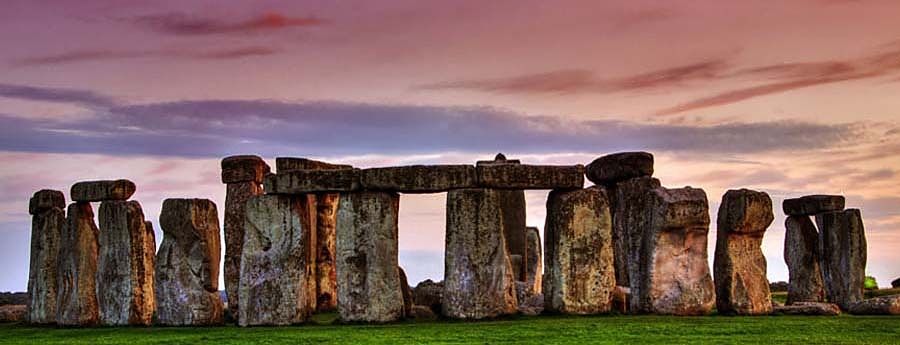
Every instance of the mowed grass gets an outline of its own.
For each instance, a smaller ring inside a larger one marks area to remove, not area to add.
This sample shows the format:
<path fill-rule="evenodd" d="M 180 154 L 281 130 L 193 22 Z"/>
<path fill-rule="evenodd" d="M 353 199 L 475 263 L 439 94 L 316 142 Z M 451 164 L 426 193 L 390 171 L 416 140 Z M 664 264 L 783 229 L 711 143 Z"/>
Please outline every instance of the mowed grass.
<path fill-rule="evenodd" d="M 408 322 L 382 325 L 309 325 L 286 327 L 259 327 L 243 328 L 232 326 L 201 328 L 111 328 L 71 329 L 48 327 L 33 327 L 11 324 L 0 325 L 0 343 L 5 344 L 225 344 L 355 344 L 359 343 L 398 344 L 434 343 L 443 344 L 595 344 L 614 343 L 637 344 L 666 344 L 709 343 L 722 344 L 755 343 L 778 344 L 900 344 L 900 317 L 882 316 L 855 316 L 844 315 L 836 317 L 768 316 L 760 317 L 741 317 L 593 316 L 587 317 L 559 316 L 518 317 L 508 319 L 476 322 L 444 321 L 421 323 Z"/>

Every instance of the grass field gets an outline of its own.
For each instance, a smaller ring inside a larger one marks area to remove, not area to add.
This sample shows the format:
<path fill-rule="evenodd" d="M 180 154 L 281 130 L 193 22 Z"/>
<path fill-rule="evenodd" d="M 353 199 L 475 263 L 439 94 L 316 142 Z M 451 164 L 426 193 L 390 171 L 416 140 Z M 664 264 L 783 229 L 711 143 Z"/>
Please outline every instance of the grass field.
<path fill-rule="evenodd" d="M 796 316 L 734 317 L 597 316 L 587 317 L 559 316 L 540 316 L 478 322 L 458 322 L 400 323 L 384 325 L 312 325 L 273 328 L 267 327 L 243 328 L 231 326 L 207 328 L 121 328 L 61 329 L 50 327 L 32 327 L 10 324 L 0 325 L 0 344 L 130 344 L 272 344 L 281 343 L 304 344 L 354 344 L 358 343 L 403 344 L 428 343 L 463 344 L 513 343 L 518 344 L 586 344 L 609 343 L 650 344 L 709 343 L 824 344 L 900 344 L 900 317 L 876 316 L 803 317 Z"/>

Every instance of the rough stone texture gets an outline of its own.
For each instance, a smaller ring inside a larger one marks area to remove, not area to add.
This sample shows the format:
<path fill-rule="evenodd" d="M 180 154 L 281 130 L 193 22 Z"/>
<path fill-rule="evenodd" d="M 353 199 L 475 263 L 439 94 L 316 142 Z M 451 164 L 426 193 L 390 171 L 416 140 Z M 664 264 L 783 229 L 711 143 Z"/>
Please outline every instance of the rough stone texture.
<path fill-rule="evenodd" d="M 586 166 L 586 178 L 597 185 L 611 186 L 615 183 L 638 177 L 648 177 L 653 175 L 653 171 L 654 159 L 653 155 L 647 152 L 622 152 L 599 157 Z"/>
<path fill-rule="evenodd" d="M 96 282 L 98 259 L 98 241 L 99 231 L 94 219 L 94 214 L 90 203 L 85 202 L 71 203 L 67 211 L 67 225 L 63 227 L 60 244 L 58 269 L 57 324 L 61 325 L 82 326 L 94 325 L 99 323 L 99 310 L 96 292 Z"/>
<path fill-rule="evenodd" d="M 628 307 L 631 293 L 630 288 L 622 286 L 616 286 L 613 291 L 611 305 L 612 303 L 612 309 L 621 314 L 625 314 L 629 311 Z"/>
<path fill-rule="evenodd" d="M 409 317 L 416 321 L 437 321 L 437 314 L 430 308 L 425 306 L 417 305 L 413 305 Z"/>
<path fill-rule="evenodd" d="M 821 260 L 819 249 L 819 236 L 816 228 L 809 216 L 787 216 L 785 223 L 786 229 L 784 247 L 784 259 L 789 271 L 789 282 L 787 300 L 788 305 L 800 302 L 825 302 L 825 291 L 822 271 L 820 266 Z"/>
<path fill-rule="evenodd" d="M 257 181 L 246 181 L 227 184 L 226 189 L 224 224 L 225 249 L 224 268 L 224 275 L 225 289 L 228 299 L 228 308 L 232 316 L 238 317 L 239 296 L 238 291 L 240 284 L 241 257 L 243 248 L 245 229 L 246 207 L 247 201 L 255 196 L 263 194 L 262 186 Z"/>
<path fill-rule="evenodd" d="M 471 188 L 476 187 L 475 167 L 470 165 L 415 165 L 407 166 L 362 169 L 361 174 L 361 187 L 370 190 L 392 191 L 406 193 L 426 193 L 445 192 L 452 189 Z"/>
<path fill-rule="evenodd" d="M 516 288 L 516 292 L 518 304 L 518 312 L 522 314 L 532 316 L 538 315 L 544 310 L 544 296 L 540 292 L 535 293 L 532 286 L 522 281 L 515 281 Z"/>
<path fill-rule="evenodd" d="M 544 308 L 548 311 L 571 314 L 591 314 L 604 313 L 610 310 L 611 293 L 615 286 L 612 239 L 612 224 L 606 192 L 602 187 L 592 187 L 586 189 L 571 191 L 553 190 L 548 197 L 545 227 L 545 275 L 543 280 Z"/>
<path fill-rule="evenodd" d="M 151 325 L 155 302 L 153 258 L 155 254 L 155 248 L 148 248 L 148 234 L 143 212 L 139 203 L 135 201 L 104 201 L 99 207 L 99 256 L 97 270 L 97 292 L 101 323 L 105 325 Z"/>
<path fill-rule="evenodd" d="M 461 189 L 448 192 L 446 212 L 447 215 L 444 284 L 442 307 L 443 315 L 454 318 L 471 319 L 489 318 L 516 313 L 518 304 L 516 299 L 514 276 L 506 247 L 506 243 L 503 233 L 501 195 L 494 189 Z"/>
<path fill-rule="evenodd" d="M 782 204 L 784 213 L 790 216 L 805 216 L 813 215 L 824 212 L 835 211 L 840 211 L 844 209 L 845 205 L 845 200 L 843 196 L 835 195 L 810 195 L 799 198 L 785 199 Z"/>
<path fill-rule="evenodd" d="M 641 272 L 638 286 L 631 286 L 632 298 L 631 311 L 678 315 L 706 315 L 713 307 L 715 300 L 714 284 L 709 270 L 707 250 L 707 238 L 710 219 L 706 194 L 703 190 L 687 187 L 679 189 L 655 188 L 651 194 L 647 205 L 649 226 L 648 232 L 644 234 L 644 243 L 641 250 Z"/>
<path fill-rule="evenodd" d="M 167 199 L 163 202 L 160 218 L 163 234 L 156 265 L 155 285 L 157 302 L 157 316 L 159 324 L 180 326 L 201 325 L 214 325 L 223 323 L 223 305 L 218 292 L 218 275 L 221 250 L 217 210 L 214 202 L 204 199 Z"/>
<path fill-rule="evenodd" d="M 27 317 L 28 305 L 2 305 L 0 308 L 0 323 L 18 322 L 27 321 Z"/>
<path fill-rule="evenodd" d="M 315 309 L 315 230 L 314 205 L 309 197 L 301 196 L 262 195 L 251 198 L 246 205 L 245 234 L 240 275 L 238 324 L 242 326 L 257 325 L 285 325 L 305 322 Z"/>
<path fill-rule="evenodd" d="M 852 303 L 848 310 L 849 313 L 859 315 L 900 315 L 900 295 L 888 295 L 864 300 Z"/>
<path fill-rule="evenodd" d="M 348 169 L 312 170 L 295 170 L 284 173 L 270 174 L 264 179 L 264 187 L 267 194 L 298 194 L 332 192 L 341 192 L 354 191 L 360 188 L 359 177 L 360 179 L 360 169 Z"/>
<path fill-rule="evenodd" d="M 414 304 L 428 307 L 436 314 L 440 313 L 442 309 L 443 293 L 443 282 L 434 282 L 430 279 L 421 282 L 413 289 Z"/>
<path fill-rule="evenodd" d="M 803 315 L 826 316 L 833 316 L 840 315 L 841 311 L 839 307 L 835 304 L 819 302 L 798 302 L 790 305 L 778 306 L 773 307 L 773 314 L 790 315 Z"/>
<path fill-rule="evenodd" d="M 847 209 L 849 210 L 821 213 L 816 215 L 816 223 L 820 233 L 821 246 L 823 250 L 822 265 L 827 300 L 840 306 L 843 310 L 847 310 L 853 303 L 863 299 L 863 290 L 867 253 L 867 248 L 863 223 L 859 209 Z"/>
<path fill-rule="evenodd" d="M 316 198 L 316 279 L 317 311 L 331 311 L 337 308 L 337 282 L 335 257 L 336 253 L 335 242 L 337 209 L 339 204 L 339 194 L 318 194 Z"/>
<path fill-rule="evenodd" d="M 60 191 L 45 189 L 35 192 L 29 201 L 29 214 L 35 215 L 54 208 L 65 209 L 66 207 L 64 194 Z"/>
<path fill-rule="evenodd" d="M 412 292 L 411 288 L 409 285 L 407 277 L 404 270 L 400 267 L 398 267 L 400 286 L 401 291 L 403 299 L 403 306 L 404 316 L 410 316 L 412 312 L 412 308 L 414 304 Z"/>
<path fill-rule="evenodd" d="M 716 288 L 716 307 L 718 312 L 723 314 L 756 315 L 768 314 L 772 311 L 771 295 L 766 275 L 767 263 L 761 249 L 762 239 L 767 229 L 774 219 L 771 199 L 767 193 L 743 189 L 726 191 L 720 206 L 717 219 L 717 239 L 714 262 L 714 272 Z"/>
<path fill-rule="evenodd" d="M 27 319 L 30 323 L 41 324 L 55 323 L 57 311 L 58 259 L 63 229 L 66 225 L 65 213 L 59 205 L 60 200 L 64 204 L 63 193 L 56 191 L 42 190 L 35 193 L 31 200 L 29 208 L 33 215 L 32 220 L 30 248 L 30 261 L 27 287 L 28 295 L 28 312 Z"/>
<path fill-rule="evenodd" d="M 512 271 L 514 274 L 514 280 L 519 281 L 524 281 L 524 276 L 518 273 L 524 273 L 524 264 L 522 255 L 514 254 L 510 254 L 509 257 L 510 262 Z"/>
<path fill-rule="evenodd" d="M 262 183 L 264 177 L 270 173 L 270 168 L 261 157 L 251 155 L 239 155 L 224 158 L 221 162 L 221 175 L 222 183 L 230 183 L 251 182 Z"/>
<path fill-rule="evenodd" d="M 660 187 L 659 180 L 649 177 L 641 177 L 623 181 L 608 189 L 613 225 L 614 259 L 617 285 L 629 287 L 636 286 L 641 268 L 640 261 L 640 252 L 644 236 L 649 230 L 649 220 L 646 206 L 653 189 Z"/>
<path fill-rule="evenodd" d="M 515 280 L 524 280 L 525 268 L 524 263 L 527 259 L 526 254 L 525 227 L 526 229 L 526 209 L 525 194 L 523 190 L 497 190 L 500 200 L 500 204 L 504 237 L 506 244 L 507 250 L 510 255 L 519 255 L 522 259 L 522 265 L 513 270 Z"/>
<path fill-rule="evenodd" d="M 528 227 L 526 230 L 526 253 L 524 265 L 525 276 L 523 280 L 529 287 L 532 294 L 538 294 L 542 292 L 542 281 L 543 263 L 541 243 L 540 232 L 536 227 Z"/>
<path fill-rule="evenodd" d="M 509 159 L 502 153 L 498 153 L 493 160 L 481 160 L 477 161 L 476 165 L 479 166 L 484 165 L 507 164 L 521 164 L 520 160 L 516 159 Z"/>
<path fill-rule="evenodd" d="M 581 189 L 584 182 L 584 169 L 583 165 L 565 166 L 531 165 L 514 164 L 484 164 L 476 167 L 477 184 L 482 187 L 504 189 Z"/>
<path fill-rule="evenodd" d="M 323 170 L 346 169 L 354 168 L 351 165 L 335 164 L 304 158 L 285 157 L 276 157 L 276 169 L 277 173 L 282 173 L 299 170 Z"/>
<path fill-rule="evenodd" d="M 70 192 L 72 200 L 78 202 L 91 202 L 121 200 L 127 200 L 133 195 L 136 190 L 135 184 L 131 181 L 123 179 L 111 180 L 89 181 L 79 182 L 73 185 Z"/>
<path fill-rule="evenodd" d="M 341 320 L 348 322 L 386 322 L 398 320 L 404 316 L 404 298 L 401 288 L 401 281 L 398 263 L 398 227 L 399 195 L 395 193 L 381 192 L 342 193 L 337 213 L 336 248 L 337 256 L 336 265 L 338 281 L 338 309 Z"/>

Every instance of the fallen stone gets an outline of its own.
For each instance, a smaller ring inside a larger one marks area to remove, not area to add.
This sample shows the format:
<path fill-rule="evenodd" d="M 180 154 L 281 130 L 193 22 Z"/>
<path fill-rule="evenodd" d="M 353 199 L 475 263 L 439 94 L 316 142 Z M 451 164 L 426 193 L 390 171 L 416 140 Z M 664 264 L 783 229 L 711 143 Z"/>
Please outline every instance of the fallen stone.
<path fill-rule="evenodd" d="M 539 292 L 535 293 L 532 286 L 522 281 L 516 281 L 516 292 L 518 304 L 518 312 L 525 315 L 534 316 L 541 314 L 544 308 L 544 296 Z"/>
<path fill-rule="evenodd" d="M 476 165 L 476 172 L 477 182 L 480 187 L 503 189 L 581 189 L 584 182 L 584 169 L 583 165 L 565 166 L 533 165 L 512 164 Z"/>
<path fill-rule="evenodd" d="M 437 315 L 433 311 L 431 308 L 425 306 L 417 305 L 413 305 L 411 311 L 410 318 L 418 322 L 423 321 L 434 321 L 438 319 Z"/>
<path fill-rule="evenodd" d="M 99 253 L 98 246 L 99 231 L 94 219 L 94 214 L 90 203 L 84 202 L 77 202 L 69 205 L 67 212 L 67 224 L 63 227 L 61 236 L 58 267 L 57 324 L 68 326 L 87 326 L 99 324 L 99 311 L 96 285 L 98 258 Z"/>
<path fill-rule="evenodd" d="M 641 251 L 642 270 L 637 291 L 631 286 L 633 296 L 638 293 L 638 306 L 633 311 L 660 314 L 683 315 L 703 315 L 710 312 L 715 302 L 715 288 L 709 270 L 707 250 L 707 240 L 709 221 L 708 203 L 705 192 L 701 189 L 687 187 L 679 189 L 655 188 L 651 194 L 648 205 L 649 228 L 645 235 L 645 244 Z"/>
<path fill-rule="evenodd" d="M 270 173 L 270 168 L 261 157 L 251 155 L 239 155 L 224 158 L 221 162 L 221 175 L 222 183 L 230 183 L 251 182 L 262 183 L 264 177 Z"/>
<path fill-rule="evenodd" d="M 316 279 L 317 311 L 334 311 L 337 307 L 336 250 L 335 246 L 336 234 L 336 218 L 339 201 L 339 194 L 316 194 Z"/>
<path fill-rule="evenodd" d="M 500 194 L 494 189 L 461 189 L 450 191 L 447 196 L 447 213 L 444 285 L 442 305 L 442 314 L 451 318 L 470 319 L 481 319 L 516 313 L 518 304 L 516 298 L 514 275 L 507 252 L 505 239 L 503 234 L 502 213 L 500 206 Z"/>
<path fill-rule="evenodd" d="M 48 324 L 55 323 L 57 314 L 58 276 L 58 268 L 59 254 L 63 229 L 66 225 L 65 213 L 59 204 L 65 202 L 62 192 L 49 190 L 42 190 L 35 193 L 31 199 L 29 208 L 33 216 L 31 231 L 29 273 L 27 286 L 28 296 L 28 305 L 27 321 L 34 324 Z"/>
<path fill-rule="evenodd" d="M 334 164 L 305 158 L 285 157 L 276 157 L 276 169 L 277 173 L 282 173 L 299 170 L 324 170 L 347 169 L 352 169 L 352 165 Z"/>
<path fill-rule="evenodd" d="M 900 295 L 889 295 L 867 299 L 855 302 L 850 305 L 848 312 L 857 315 L 900 315 Z"/>
<path fill-rule="evenodd" d="M 238 324 L 242 326 L 261 325 L 286 325 L 306 322 L 315 309 L 315 229 L 314 206 L 309 198 L 277 195 L 262 195 L 251 198 L 246 205 L 245 231 L 238 298 L 239 306 Z"/>
<path fill-rule="evenodd" d="M 653 175 L 654 156 L 647 152 L 622 152 L 599 157 L 586 166 L 586 175 L 588 180 L 598 185 L 611 186 L 619 182 L 638 177 L 649 177 Z"/>
<path fill-rule="evenodd" d="M 825 285 L 826 297 L 828 301 L 838 304 L 843 310 L 847 310 L 852 304 L 863 299 L 863 289 L 865 278 L 865 271 L 867 256 L 867 248 L 863 223 L 859 209 L 848 209 L 843 211 L 825 212 L 816 215 L 816 223 L 820 233 L 821 247 L 823 248 L 822 267 Z"/>
<path fill-rule="evenodd" d="M 784 213 L 790 216 L 806 216 L 813 215 L 824 212 L 837 211 L 843 210 L 845 206 L 845 200 L 843 196 L 835 195 L 810 195 L 797 198 L 789 199 L 785 199 L 782 204 Z"/>
<path fill-rule="evenodd" d="M 443 289 L 443 282 L 434 282 L 430 279 L 420 282 L 413 290 L 414 304 L 417 305 L 429 307 L 434 313 L 438 314 L 442 311 Z"/>
<path fill-rule="evenodd" d="M 614 258 L 616 277 L 616 284 L 620 286 L 633 287 L 633 302 L 637 302 L 638 283 L 641 276 L 641 256 L 642 240 L 649 231 L 650 226 L 647 205 L 653 190 L 660 187 L 659 180 L 649 177 L 640 177 L 623 181 L 608 189 L 613 225 Z M 637 312 L 637 304 L 629 306 Z"/>
<path fill-rule="evenodd" d="M 342 322 L 387 322 L 399 320 L 404 314 L 404 300 L 398 263 L 398 227 L 399 195 L 395 193 L 368 192 L 342 193 L 337 213 L 336 246 L 337 259 L 336 264 L 338 283 L 338 309 Z"/>
<path fill-rule="evenodd" d="M 532 294 L 538 294 L 542 292 L 542 276 L 543 270 L 542 263 L 543 263 L 540 232 L 538 228 L 534 227 L 526 227 L 526 253 L 524 265 L 525 276 L 524 281 L 530 288 Z"/>
<path fill-rule="evenodd" d="M 544 306 L 547 311 L 570 314 L 596 314 L 610 311 L 611 294 L 615 286 L 612 239 L 612 224 L 606 190 L 600 187 L 592 187 L 586 189 L 571 191 L 552 190 L 547 201 L 547 215 L 545 225 L 545 274 L 543 282 Z"/>
<path fill-rule="evenodd" d="M 360 189 L 360 169 L 352 169 L 312 170 L 297 170 L 276 174 L 271 174 L 266 177 L 264 183 L 264 189 L 267 194 L 301 194 L 314 193 L 345 192 L 354 191 Z"/>
<path fill-rule="evenodd" d="M 28 320 L 27 316 L 28 306 L 26 305 L 2 305 L 0 308 L 0 323 L 5 323 L 22 322 Z"/>
<path fill-rule="evenodd" d="M 797 303 L 781 306 L 777 306 L 773 307 L 773 314 L 790 315 L 801 315 L 824 316 L 833 316 L 840 315 L 841 311 L 839 307 L 835 304 L 819 302 L 797 302 Z"/>
<path fill-rule="evenodd" d="M 248 200 L 255 196 L 263 194 L 262 186 L 256 181 L 228 183 L 226 189 L 224 224 L 225 252 L 224 263 L 224 277 L 225 289 L 228 299 L 228 308 L 232 316 L 238 317 L 240 275 L 241 257 L 243 249 L 245 231 L 246 207 Z"/>
<path fill-rule="evenodd" d="M 412 312 L 412 308 L 414 304 L 412 293 L 412 291 L 408 283 L 408 280 L 404 270 L 400 267 L 398 267 L 399 275 L 400 287 L 403 299 L 403 304 L 404 316 L 409 316 Z"/>
<path fill-rule="evenodd" d="M 223 305 L 218 292 L 219 257 L 221 252 L 217 210 L 214 202 L 204 199 L 165 199 L 160 214 L 160 223 L 164 234 L 155 268 L 155 284 L 157 304 L 157 318 L 159 324 L 177 326 L 201 326 L 222 324 L 223 320 Z"/>
<path fill-rule="evenodd" d="M 370 190 L 377 190 L 407 193 L 428 193 L 445 192 L 452 189 L 471 188 L 476 187 L 475 167 L 468 165 L 415 165 L 409 166 L 374 168 L 361 170 L 361 187 Z"/>
<path fill-rule="evenodd" d="M 93 202 L 104 201 L 127 200 L 133 195 L 136 190 L 135 184 L 128 180 L 120 179 L 118 180 L 112 180 L 90 181 L 79 182 L 73 185 L 70 192 L 72 200 L 78 202 Z"/>
<path fill-rule="evenodd" d="M 769 314 L 772 309 L 771 294 L 767 277 L 767 263 L 761 249 L 762 240 L 767 229 L 774 219 L 771 199 L 767 193 L 744 189 L 727 191 L 721 202 L 717 219 L 717 241 L 714 262 L 714 271 L 716 290 L 716 309 L 720 314 L 759 315 Z"/>
<path fill-rule="evenodd" d="M 151 251 L 147 253 L 148 234 L 142 209 L 138 201 L 103 201 L 99 209 L 99 257 L 97 269 L 97 293 L 100 316 L 100 322 L 105 325 L 151 325 L 155 299 L 153 257 L 155 253 Z"/>
<path fill-rule="evenodd" d="M 792 304 L 800 302 L 825 302 L 825 291 L 822 271 L 820 266 L 821 260 L 819 249 L 819 234 L 809 216 L 788 216 L 785 222 L 786 229 L 784 247 L 784 259 L 789 271 L 789 282 L 787 300 L 787 304 Z"/>

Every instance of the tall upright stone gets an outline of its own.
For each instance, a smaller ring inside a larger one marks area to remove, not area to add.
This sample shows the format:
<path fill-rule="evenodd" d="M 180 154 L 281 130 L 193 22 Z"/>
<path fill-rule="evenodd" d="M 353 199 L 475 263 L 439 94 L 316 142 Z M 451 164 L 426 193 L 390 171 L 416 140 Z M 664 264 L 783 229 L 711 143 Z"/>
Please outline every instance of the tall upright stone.
<path fill-rule="evenodd" d="M 252 198 L 246 203 L 245 235 L 241 265 L 239 296 L 239 311 L 238 324 L 242 326 L 263 325 L 287 325 L 305 322 L 315 310 L 315 221 L 312 200 L 305 196 L 261 195 Z"/>
<path fill-rule="evenodd" d="M 867 247 L 863 223 L 859 209 L 848 209 L 841 211 L 822 212 L 816 215 L 816 222 L 820 231 L 820 238 L 823 250 L 823 268 L 826 296 L 829 301 L 839 305 L 843 310 L 847 310 L 855 303 L 863 299 L 863 289 L 867 256 Z"/>
<path fill-rule="evenodd" d="M 266 174 L 270 173 L 270 167 L 258 156 L 239 155 L 224 158 L 221 163 L 222 173 L 222 182 L 226 184 L 226 193 L 224 223 L 225 250 L 224 265 L 224 280 L 229 309 L 231 316 L 238 317 L 240 274 L 242 249 L 244 240 L 245 208 L 247 201 L 252 197 L 263 194 L 262 182 Z"/>
<path fill-rule="evenodd" d="M 575 191 L 551 191 L 547 203 L 547 218 L 545 224 L 545 263 L 546 273 L 543 281 L 544 307 L 548 311 L 571 314 L 591 314 L 604 313 L 610 310 L 611 295 L 615 287 L 615 280 L 613 258 L 612 225 L 608 200 L 605 189 L 597 186 Z"/>
<path fill-rule="evenodd" d="M 785 222 L 786 229 L 784 247 L 784 259 L 789 271 L 789 280 L 787 300 L 788 305 L 800 302 L 825 302 L 824 277 L 820 265 L 821 260 L 819 248 L 819 234 L 809 216 L 788 216 Z"/>
<path fill-rule="evenodd" d="M 84 326 L 95 325 L 99 323 L 99 310 L 97 298 L 96 280 L 99 250 L 98 245 L 99 230 L 94 220 L 94 215 L 90 202 L 76 202 L 69 205 L 67 212 L 67 224 L 63 227 L 60 244 L 58 268 L 57 324 L 69 326 Z"/>
<path fill-rule="evenodd" d="M 738 190 L 730 190 L 724 195 L 718 212 L 717 223 L 717 239 L 714 262 L 714 271 L 716 290 L 716 303 L 717 311 L 723 314 L 756 315 L 768 314 L 773 310 L 768 280 L 766 276 L 767 263 L 761 249 L 762 239 L 767 229 L 774 219 L 771 199 L 767 193 L 743 189 Z"/>
<path fill-rule="evenodd" d="M 715 302 L 714 284 L 709 270 L 707 248 L 707 239 L 710 220 L 706 193 L 701 189 L 687 187 L 679 189 L 656 188 L 652 191 L 647 206 L 649 227 L 644 235 L 640 261 L 641 271 L 638 277 L 638 284 L 631 286 L 632 299 L 631 310 L 658 314 L 685 315 L 701 315 L 709 313 Z"/>
<path fill-rule="evenodd" d="M 524 281 L 530 289 L 532 294 L 539 294 L 542 290 L 542 284 L 543 264 L 541 238 L 539 229 L 535 227 L 526 227 L 526 254 L 524 266 L 525 273 L 525 277 Z"/>
<path fill-rule="evenodd" d="M 56 323 L 58 284 L 58 257 L 62 232 L 65 225 L 65 198 L 63 192 L 45 189 L 34 193 L 29 203 L 29 212 L 32 216 L 29 275 L 27 288 L 28 294 L 28 305 L 26 319 L 29 323 L 40 324 Z"/>
<path fill-rule="evenodd" d="M 97 282 L 98 302 L 100 313 L 100 322 L 105 325 L 151 325 L 155 302 L 153 257 L 155 256 L 155 248 L 148 248 L 149 239 L 152 235 L 147 230 L 142 208 L 137 201 L 102 201 L 99 210 L 99 256 L 97 270 Z"/>
<path fill-rule="evenodd" d="M 528 268 L 526 264 L 529 260 L 526 251 L 526 203 L 524 190 L 498 190 L 503 221 L 503 231 L 507 249 L 510 255 L 520 255 L 523 263 L 514 273 L 515 279 L 520 281 L 524 281 L 526 272 Z M 512 165 L 520 164 L 520 160 L 514 160 L 508 159 L 502 153 L 498 153 L 493 161 L 478 161 L 475 167 L 495 165 L 514 164 Z"/>
<path fill-rule="evenodd" d="M 507 254 L 506 243 L 503 232 L 501 194 L 493 189 L 461 189 L 450 191 L 447 196 L 447 215 L 444 283 L 442 313 L 447 317 L 466 319 L 481 319 L 516 313 L 518 306 L 511 262 Z"/>
<path fill-rule="evenodd" d="M 404 316 L 404 299 L 398 263 L 398 225 L 399 197 L 398 193 L 382 192 L 353 192 L 341 194 L 337 215 L 336 244 L 336 270 L 338 281 L 338 309 L 341 320 L 348 322 L 386 322 L 398 320 Z"/>
<path fill-rule="evenodd" d="M 163 202 L 160 218 L 163 234 L 163 239 L 157 256 L 155 282 L 157 304 L 157 318 L 159 324 L 178 326 L 200 326 L 221 324 L 223 320 L 223 305 L 218 290 L 219 265 L 221 249 L 218 218 L 216 206 L 212 201 L 204 199 L 167 199 Z"/>

